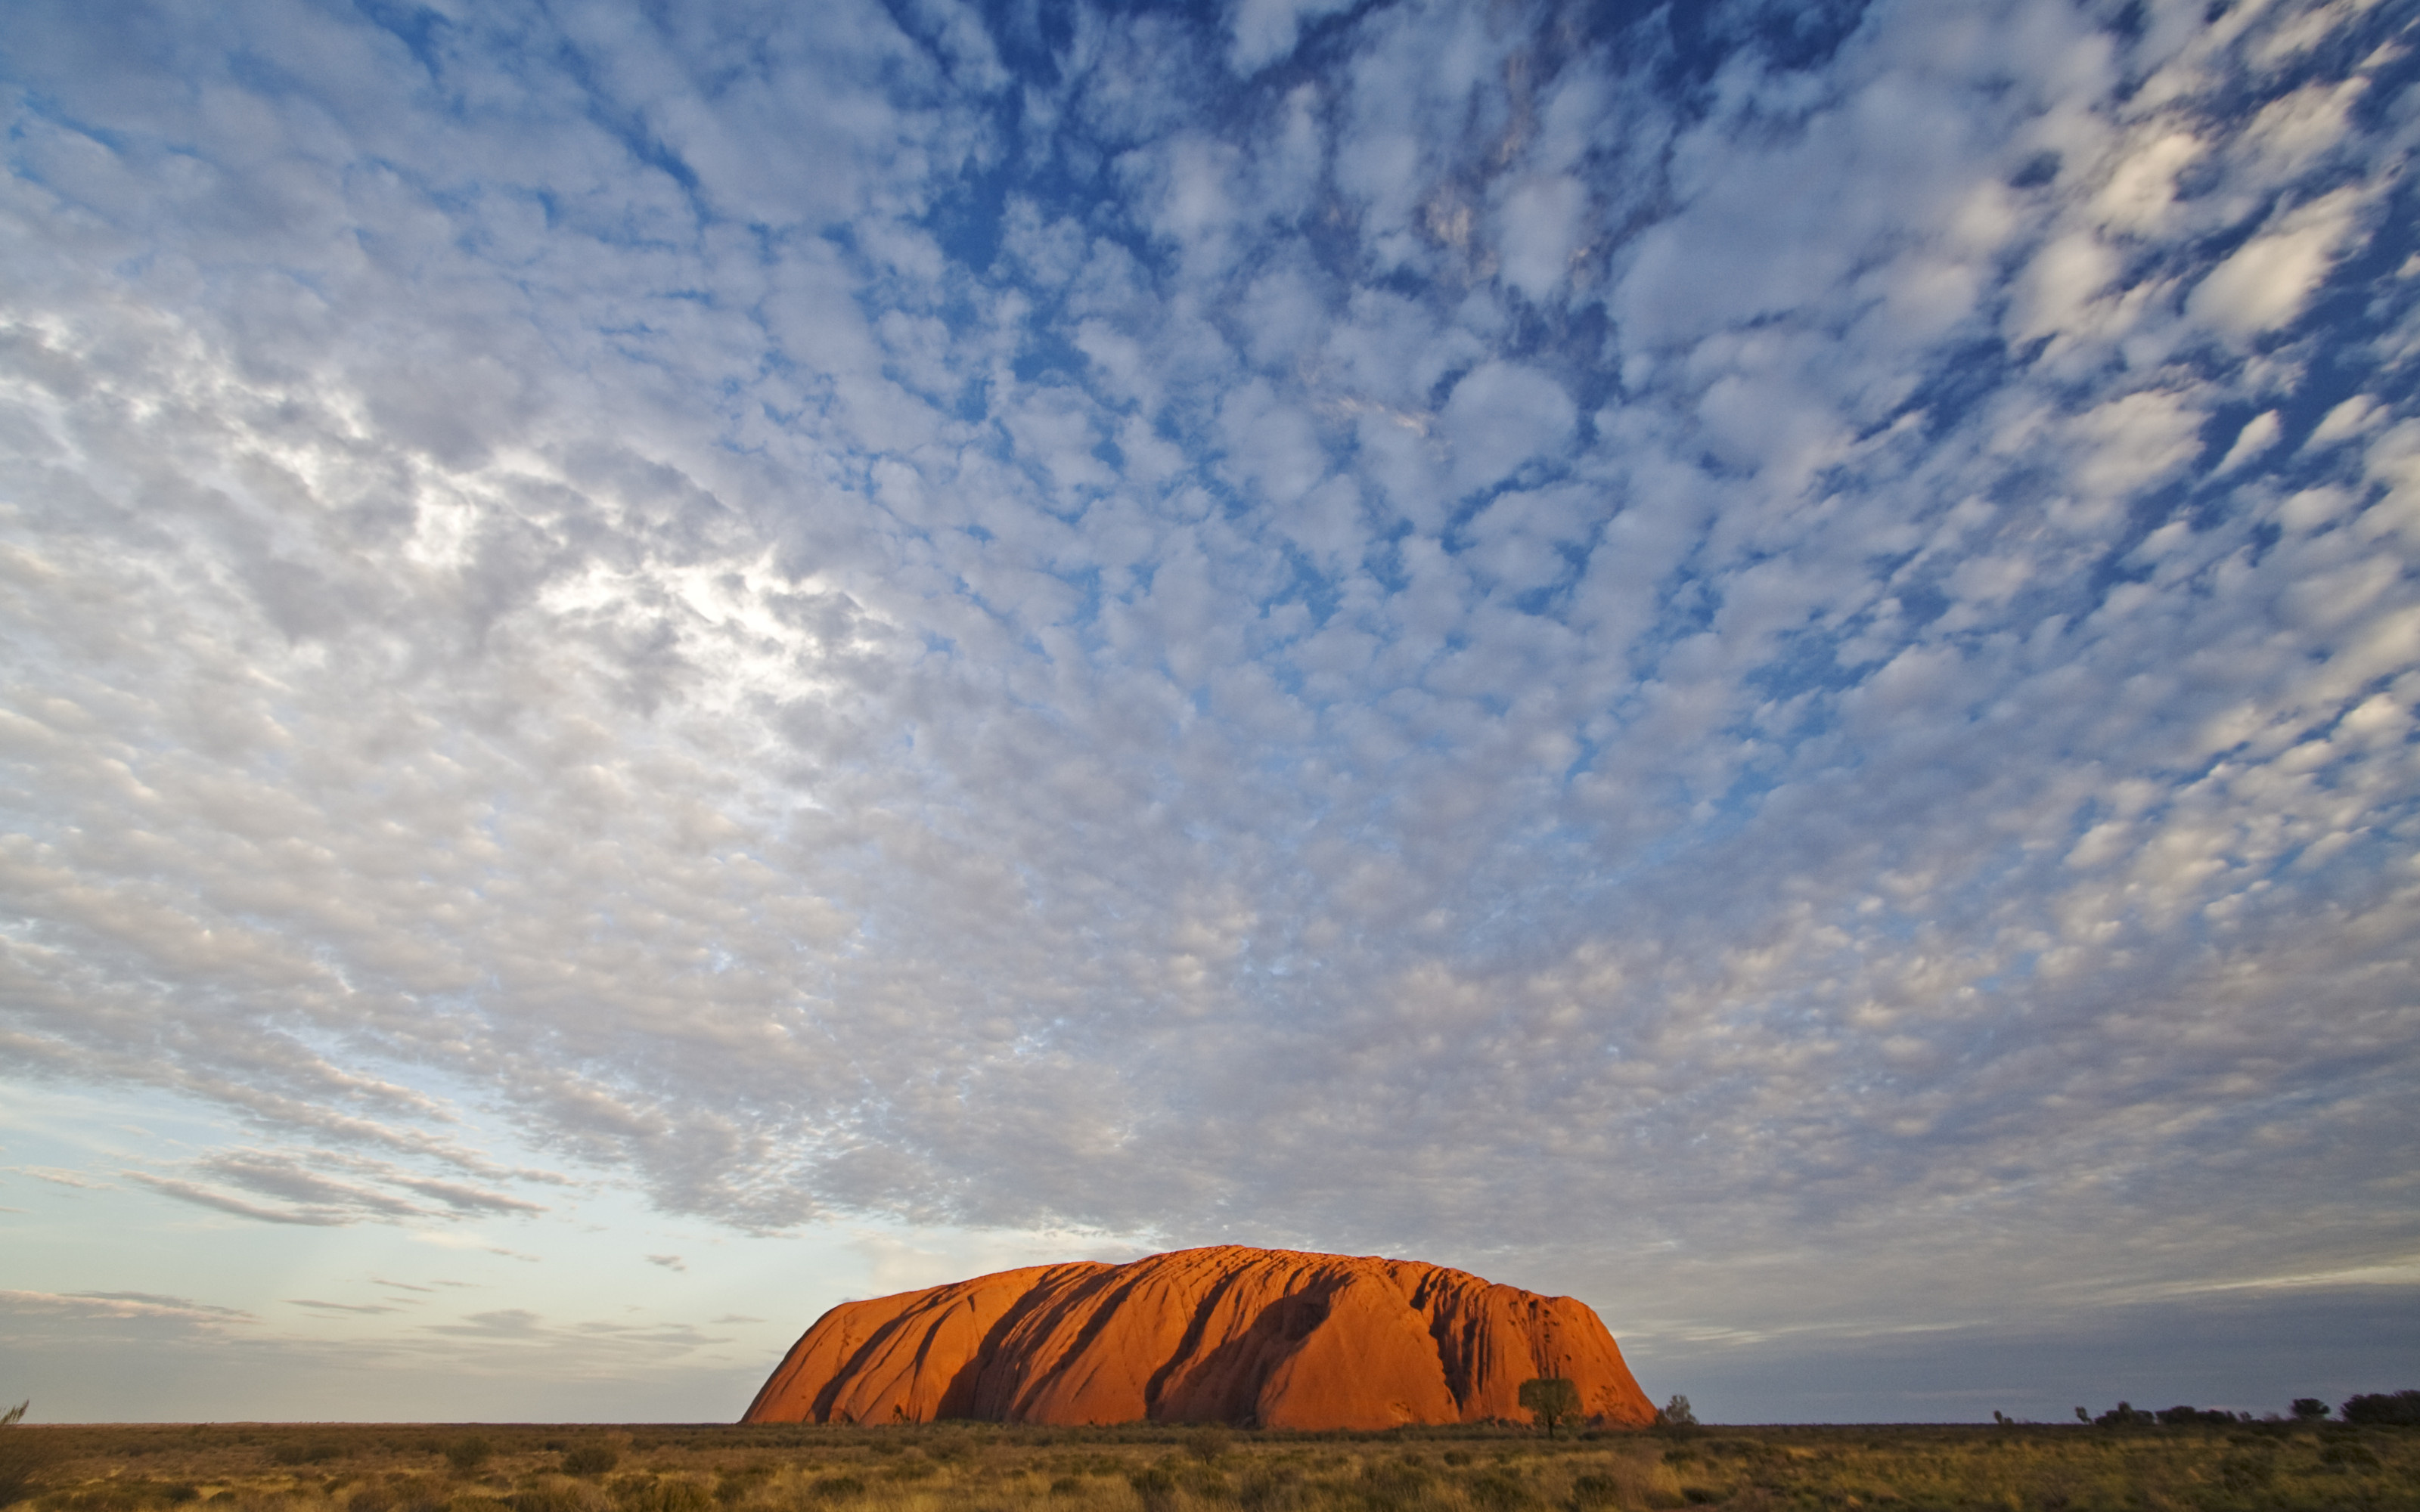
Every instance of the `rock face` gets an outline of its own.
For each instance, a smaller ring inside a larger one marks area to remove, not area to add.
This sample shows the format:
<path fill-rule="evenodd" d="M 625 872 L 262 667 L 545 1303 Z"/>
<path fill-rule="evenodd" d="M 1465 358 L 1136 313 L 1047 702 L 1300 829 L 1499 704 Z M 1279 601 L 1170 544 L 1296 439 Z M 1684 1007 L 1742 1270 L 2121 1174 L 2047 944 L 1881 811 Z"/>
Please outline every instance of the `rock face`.
<path fill-rule="evenodd" d="M 1120 1266 L 1085 1261 L 1029 1268 L 831 1308 L 797 1342 L 759 1393 L 742 1421 L 884 1424 L 954 1418 L 1059 1425 L 1216 1421 L 1269 1427 L 1372 1429 L 1503 1418 L 1528 1421 L 1516 1399 L 1522 1381 L 1542 1376 L 1572 1379 L 1588 1415 L 1607 1426 L 1645 1426 L 1654 1415 L 1605 1325 L 1586 1304 L 1490 1283 L 1470 1273 L 1418 1262 L 1222 1246 L 1159 1255 Z"/>

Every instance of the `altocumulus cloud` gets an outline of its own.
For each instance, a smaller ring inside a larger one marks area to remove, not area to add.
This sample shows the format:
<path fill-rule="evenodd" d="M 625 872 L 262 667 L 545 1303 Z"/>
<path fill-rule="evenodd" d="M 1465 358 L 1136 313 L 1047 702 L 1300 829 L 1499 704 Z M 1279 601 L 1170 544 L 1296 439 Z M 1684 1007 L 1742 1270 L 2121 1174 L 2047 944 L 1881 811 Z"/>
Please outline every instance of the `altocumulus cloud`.
<path fill-rule="evenodd" d="M 2409 1266 L 2420 925 L 2420 432 L 2415 44 L 2394 5 L 1340 6 L 1250 0 L 1217 17 L 1162 8 L 291 6 L 263 2 L 109 18 L 80 6 L 12 8 L 0 228 L 0 571 L 6 574 L 0 1035 L 10 1074 L 201 1098 L 261 1138 L 130 1178 L 170 1197 L 296 1225 L 532 1211 L 563 1179 L 498 1164 L 458 1121 L 470 1098 L 582 1180 L 621 1172 L 666 1210 L 768 1231 L 840 1214 L 1479 1257 L 1507 1245 L 1668 1327 L 1772 1328 Z M 535 1317 L 504 1310 L 464 1327 L 535 1339 Z M 168 1302 L 19 1299 L 131 1317 Z"/>

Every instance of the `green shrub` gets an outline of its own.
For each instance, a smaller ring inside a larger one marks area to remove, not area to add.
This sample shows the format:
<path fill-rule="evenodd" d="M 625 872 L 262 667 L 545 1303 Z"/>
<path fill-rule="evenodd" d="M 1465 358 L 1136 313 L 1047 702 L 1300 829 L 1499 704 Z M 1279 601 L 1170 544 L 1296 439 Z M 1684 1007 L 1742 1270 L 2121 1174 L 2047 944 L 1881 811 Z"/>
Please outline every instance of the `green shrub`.
<path fill-rule="evenodd" d="M 519 1491 L 507 1500 L 514 1512 L 593 1512 L 591 1494 L 577 1484 L 557 1480 L 542 1480 Z"/>
<path fill-rule="evenodd" d="M 2230 1490 L 2244 1491 L 2260 1490 L 2269 1488 L 2274 1480 L 2275 1467 L 2273 1457 L 2255 1454 L 2232 1456 L 2222 1461 L 2220 1467 L 2221 1484 Z"/>
<path fill-rule="evenodd" d="M 459 1437 L 445 1444 L 442 1454 L 456 1473 L 466 1475 L 473 1474 L 491 1458 L 496 1449 L 492 1442 L 482 1435 L 473 1434 Z"/>
<path fill-rule="evenodd" d="M 864 1496 L 866 1489 L 865 1483 L 854 1474 L 841 1473 L 819 1478 L 807 1487 L 807 1496 L 815 1501 L 834 1501 L 852 1500 Z"/>
<path fill-rule="evenodd" d="M 613 1470 L 619 1462 L 619 1455 L 613 1447 L 601 1442 L 574 1443 L 562 1451 L 561 1467 L 565 1473 L 584 1476 L 601 1475 Z"/>
<path fill-rule="evenodd" d="M 1582 1474 L 1574 1479 L 1572 1499 L 1573 1506 L 1582 1512 L 1586 1509 L 1613 1506 L 1620 1501 L 1619 1488 L 1612 1476 L 1601 1474 Z"/>
<path fill-rule="evenodd" d="M 1421 1464 L 1407 1460 L 1373 1460 L 1364 1466 L 1362 1475 L 1364 1493 L 1374 1501 L 1391 1504 L 1418 1498 L 1433 1481 L 1433 1474 Z"/>
<path fill-rule="evenodd" d="M 1188 1455 L 1204 1461 L 1216 1461 L 1233 1445 L 1233 1434 L 1221 1426 L 1212 1425 L 1195 1430 L 1187 1439 L 1184 1448 Z"/>
<path fill-rule="evenodd" d="M 1289 1470 L 1277 1467 L 1264 1467 L 1245 1475 L 1238 1491 L 1238 1499 L 1248 1512 L 1284 1512 L 1300 1501 L 1301 1489 L 1299 1479 Z"/>
<path fill-rule="evenodd" d="M 2381 1462 L 2373 1451 L 2358 1442 L 2335 1442 L 2323 1445 L 2319 1458 L 2321 1464 L 2341 1471 L 2377 1469 Z"/>
<path fill-rule="evenodd" d="M 1140 1499 L 1147 1512 L 1164 1512 L 1174 1504 L 1177 1488 L 1174 1478 L 1168 1471 L 1156 1465 L 1129 1472 L 1127 1477 L 1129 1484 Z"/>
<path fill-rule="evenodd" d="M 714 1512 L 714 1500 L 703 1485 L 685 1477 L 647 1478 L 640 1484 L 617 1483 L 615 1500 L 622 1512 Z"/>
<path fill-rule="evenodd" d="M 1472 1504 L 1485 1512 L 1515 1512 L 1530 1504 L 1534 1497 L 1528 1485 L 1516 1474 L 1502 1471 L 1494 1471 L 1474 1477 L 1467 1483 L 1467 1491 Z"/>
<path fill-rule="evenodd" d="M 774 1473 L 774 1466 L 768 1462 L 758 1460 L 725 1473 L 717 1486 L 714 1493 L 717 1501 L 726 1507 L 735 1506 L 753 1489 L 770 1479 Z"/>

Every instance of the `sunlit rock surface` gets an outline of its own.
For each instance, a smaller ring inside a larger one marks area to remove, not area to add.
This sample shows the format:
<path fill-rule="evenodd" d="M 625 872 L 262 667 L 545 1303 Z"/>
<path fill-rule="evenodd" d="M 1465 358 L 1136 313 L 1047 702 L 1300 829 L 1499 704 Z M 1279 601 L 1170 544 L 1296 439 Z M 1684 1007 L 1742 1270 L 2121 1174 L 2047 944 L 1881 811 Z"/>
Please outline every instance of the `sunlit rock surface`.
<path fill-rule="evenodd" d="M 1577 1384 L 1586 1413 L 1607 1426 L 1643 1426 L 1654 1413 L 1605 1325 L 1586 1304 L 1490 1283 L 1468 1273 L 1411 1261 L 1222 1246 L 1169 1253 L 1117 1266 L 1086 1261 L 1028 1268 L 831 1308 L 797 1342 L 759 1393 L 742 1421 L 879 1424 L 956 1418 L 1061 1425 L 1210 1421 L 1310 1430 L 1528 1418 L 1516 1402 L 1520 1383 L 1536 1376 L 1566 1376 Z"/>

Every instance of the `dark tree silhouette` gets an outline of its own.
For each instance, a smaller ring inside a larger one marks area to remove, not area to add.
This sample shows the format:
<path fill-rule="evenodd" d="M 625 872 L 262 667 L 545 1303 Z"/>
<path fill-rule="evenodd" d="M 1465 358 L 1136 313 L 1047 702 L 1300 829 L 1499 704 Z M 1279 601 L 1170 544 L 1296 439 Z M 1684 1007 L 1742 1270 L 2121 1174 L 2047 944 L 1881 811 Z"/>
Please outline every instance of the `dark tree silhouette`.
<path fill-rule="evenodd" d="M 1530 1412 L 1552 1439 L 1559 1422 L 1577 1416 L 1581 1410 L 1580 1396 L 1575 1383 L 1569 1378 L 1533 1378 L 1521 1384 L 1518 1397 L 1519 1405 Z"/>
<path fill-rule="evenodd" d="M 2356 1395 L 2345 1401 L 2339 1410 L 2341 1418 L 2347 1423 L 2389 1426 L 2420 1426 L 2420 1389 L 2405 1389 L 2397 1392 Z"/>

